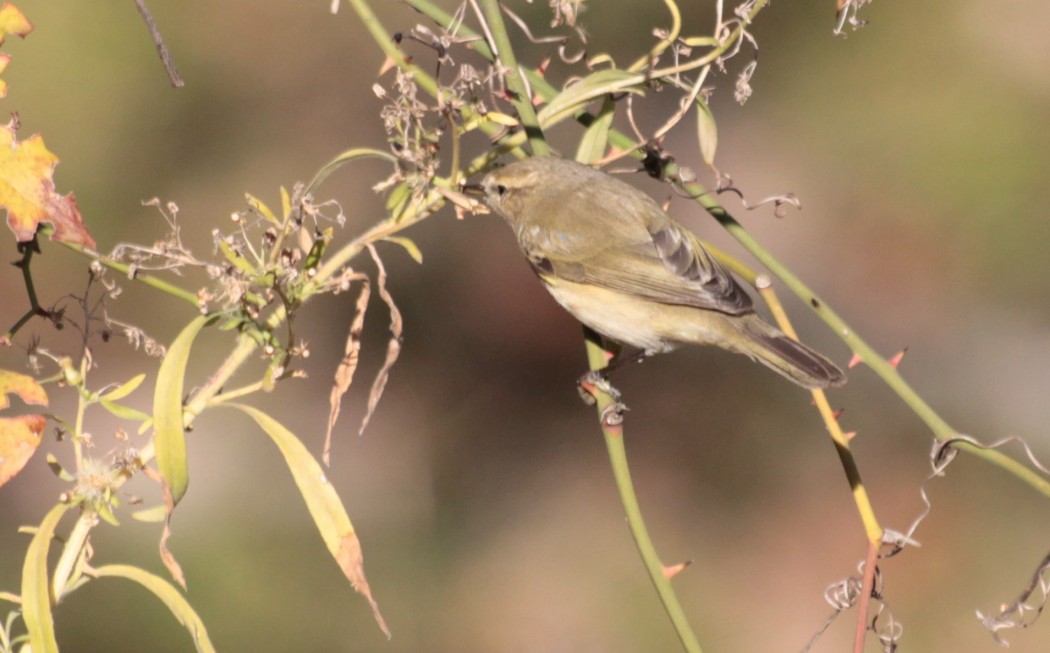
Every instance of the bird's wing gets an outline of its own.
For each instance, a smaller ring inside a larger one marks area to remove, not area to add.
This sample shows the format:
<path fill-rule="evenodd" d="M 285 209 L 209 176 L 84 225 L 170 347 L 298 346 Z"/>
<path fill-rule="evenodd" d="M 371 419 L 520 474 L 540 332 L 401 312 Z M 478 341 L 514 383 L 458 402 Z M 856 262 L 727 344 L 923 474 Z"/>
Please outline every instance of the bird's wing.
<path fill-rule="evenodd" d="M 691 306 L 736 315 L 753 312 L 752 300 L 736 280 L 712 258 L 692 234 L 665 215 L 652 221 L 646 229 L 630 229 L 629 235 L 612 223 L 606 237 L 592 238 L 589 246 L 572 248 L 573 257 L 551 259 L 529 256 L 530 260 L 539 275 L 595 285 L 660 303 Z M 566 238 L 562 231 L 557 237 Z"/>

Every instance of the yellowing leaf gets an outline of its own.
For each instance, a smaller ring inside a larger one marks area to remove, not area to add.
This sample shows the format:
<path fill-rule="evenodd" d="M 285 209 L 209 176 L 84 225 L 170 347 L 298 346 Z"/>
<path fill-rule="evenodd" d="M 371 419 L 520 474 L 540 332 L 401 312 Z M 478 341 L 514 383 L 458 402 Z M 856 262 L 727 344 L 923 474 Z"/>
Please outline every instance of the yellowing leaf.
<path fill-rule="evenodd" d="M 230 403 L 225 405 L 242 411 L 251 417 L 271 438 L 278 447 L 286 462 L 327 547 L 353 588 L 369 602 L 378 625 L 389 639 L 391 634 L 372 595 L 364 572 L 361 546 L 349 517 L 338 495 L 326 477 L 321 465 L 309 452 L 298 437 L 269 415 L 251 406 Z"/>
<path fill-rule="evenodd" d="M 5 3 L 0 9 L 0 44 L 2 44 L 8 35 L 13 34 L 24 38 L 33 30 L 33 26 L 17 7 L 9 3 Z"/>
<path fill-rule="evenodd" d="M 68 482 L 72 482 L 76 481 L 76 477 L 65 470 L 53 454 L 49 453 L 46 457 L 47 464 L 53 473 L 62 480 Z"/>
<path fill-rule="evenodd" d="M 20 472 L 38 447 L 48 418 L 42 415 L 20 415 L 20 416 L 0 418 L 0 487 Z M 17 394 L 26 404 L 47 405 L 48 399 L 45 391 L 33 378 L 26 375 L 0 369 L 0 410 L 9 406 L 8 393 Z"/>
<path fill-rule="evenodd" d="M 37 415 L 25 415 L 11 418 L 0 418 L 0 487 L 20 472 L 36 450 L 40 443 L 47 419 L 43 416 Z"/>
<path fill-rule="evenodd" d="M 23 620 L 28 631 L 31 648 L 34 653 L 59 653 L 55 635 L 48 576 L 48 554 L 55 529 L 68 508 L 66 504 L 60 503 L 50 510 L 36 531 L 28 549 L 23 566 L 22 583 L 22 600 Z"/>
<path fill-rule="evenodd" d="M 0 410 L 9 406 L 8 394 L 16 394 L 24 403 L 47 406 L 48 402 L 46 391 L 30 376 L 6 370 L 0 370 Z"/>
<path fill-rule="evenodd" d="M 250 194 L 246 193 L 246 200 L 249 206 L 273 224 L 280 226 L 281 222 L 267 205 L 257 198 Z"/>
<path fill-rule="evenodd" d="M 0 53 L 0 73 L 5 72 L 11 58 L 7 53 Z M 0 98 L 6 97 L 8 89 L 8 83 L 4 80 L 0 80 Z"/>
<path fill-rule="evenodd" d="M 150 591 L 164 603 L 176 618 L 189 632 L 199 653 L 213 653 L 215 650 L 203 622 L 187 601 L 175 587 L 160 577 L 139 568 L 128 565 L 113 564 L 94 569 L 93 574 L 99 577 L 114 577 L 123 578 L 138 583 Z"/>
<path fill-rule="evenodd" d="M 0 9 L 0 43 L 1 45 L 8 35 L 13 34 L 24 38 L 32 31 L 33 26 L 26 18 L 17 7 L 9 3 L 5 3 Z M 10 56 L 0 52 L 0 74 L 5 70 L 10 60 Z M 6 96 L 8 86 L 6 81 L 0 80 L 0 97 Z"/>
<path fill-rule="evenodd" d="M 187 465 L 182 402 L 184 377 L 192 343 L 200 331 L 212 318 L 200 315 L 184 328 L 168 350 L 159 370 L 153 405 L 156 457 L 159 472 L 170 490 L 173 504 L 177 504 L 186 491 L 189 482 Z"/>
<path fill-rule="evenodd" d="M 0 128 L 0 208 L 6 209 L 8 225 L 20 243 L 32 240 L 39 224 L 48 223 L 54 226 L 53 240 L 78 244 L 92 249 L 95 245 L 94 240 L 87 231 L 73 195 L 57 194 L 52 177 L 59 158 L 46 149 L 42 137 L 35 135 L 22 142 L 17 141 L 14 125 L 10 123 Z"/>
<path fill-rule="evenodd" d="M 101 395 L 101 399 L 112 401 L 116 401 L 125 398 L 137 389 L 145 379 L 146 374 L 140 374 L 114 389 L 107 392 Z"/>
<path fill-rule="evenodd" d="M 486 119 L 500 125 L 507 127 L 516 127 L 519 125 L 519 121 L 515 118 L 503 113 L 494 111 L 490 111 L 484 115 Z"/>
<path fill-rule="evenodd" d="M 136 511 L 131 514 L 132 518 L 138 521 L 149 523 L 159 523 L 164 521 L 166 517 L 166 510 L 164 505 L 158 505 L 152 507 Z"/>
<path fill-rule="evenodd" d="M 389 236 L 384 239 L 402 246 L 410 257 L 417 263 L 422 264 L 423 258 L 422 253 L 416 244 L 410 239 L 406 237 L 393 236 Z"/>
<path fill-rule="evenodd" d="M 699 147 L 704 162 L 709 166 L 713 165 L 713 162 L 717 148 L 718 140 L 717 127 L 712 113 L 707 103 L 702 99 L 698 97 L 696 101 L 697 107 L 697 131 Z"/>

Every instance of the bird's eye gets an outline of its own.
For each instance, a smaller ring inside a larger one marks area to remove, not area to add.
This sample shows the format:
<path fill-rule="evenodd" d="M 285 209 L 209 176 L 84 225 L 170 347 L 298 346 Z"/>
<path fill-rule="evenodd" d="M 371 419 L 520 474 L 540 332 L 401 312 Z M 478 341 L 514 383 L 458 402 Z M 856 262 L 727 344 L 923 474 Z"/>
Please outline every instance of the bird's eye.
<path fill-rule="evenodd" d="M 506 186 L 500 184 L 498 185 L 497 185 L 495 189 L 497 193 L 500 197 L 502 197 L 506 194 L 507 190 L 508 190 Z"/>

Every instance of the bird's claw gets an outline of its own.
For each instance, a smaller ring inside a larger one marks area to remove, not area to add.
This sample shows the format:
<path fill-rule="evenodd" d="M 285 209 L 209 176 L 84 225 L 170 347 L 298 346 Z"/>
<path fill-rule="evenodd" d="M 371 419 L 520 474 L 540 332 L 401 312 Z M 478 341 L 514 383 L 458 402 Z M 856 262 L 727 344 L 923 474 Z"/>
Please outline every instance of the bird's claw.
<path fill-rule="evenodd" d="M 592 370 L 586 373 L 579 378 L 577 382 L 577 388 L 582 400 L 589 406 L 594 405 L 597 400 L 596 393 L 601 392 L 607 394 L 617 403 L 621 397 L 620 391 L 613 387 L 607 378 L 599 371 Z"/>
<path fill-rule="evenodd" d="M 626 405 L 618 401 L 616 401 L 601 411 L 600 416 L 601 424 L 606 427 L 613 427 L 620 426 L 624 420 L 624 413 L 629 409 Z"/>
<path fill-rule="evenodd" d="M 590 406 L 595 405 L 597 400 L 591 392 L 582 383 L 578 382 L 577 390 L 581 399 L 585 405 Z"/>

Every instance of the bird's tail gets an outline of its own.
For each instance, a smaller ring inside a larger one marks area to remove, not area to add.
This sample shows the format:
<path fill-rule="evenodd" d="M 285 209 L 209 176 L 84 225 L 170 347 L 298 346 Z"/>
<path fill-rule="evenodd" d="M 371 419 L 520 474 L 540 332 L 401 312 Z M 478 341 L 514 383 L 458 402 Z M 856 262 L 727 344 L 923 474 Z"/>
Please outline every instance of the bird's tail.
<path fill-rule="evenodd" d="M 839 386 L 846 382 L 846 377 L 840 368 L 823 356 L 807 346 L 798 342 L 764 321 L 757 314 L 749 314 L 735 319 L 735 324 L 754 346 L 749 348 L 745 353 L 799 385 L 808 388 L 823 388 Z"/>

